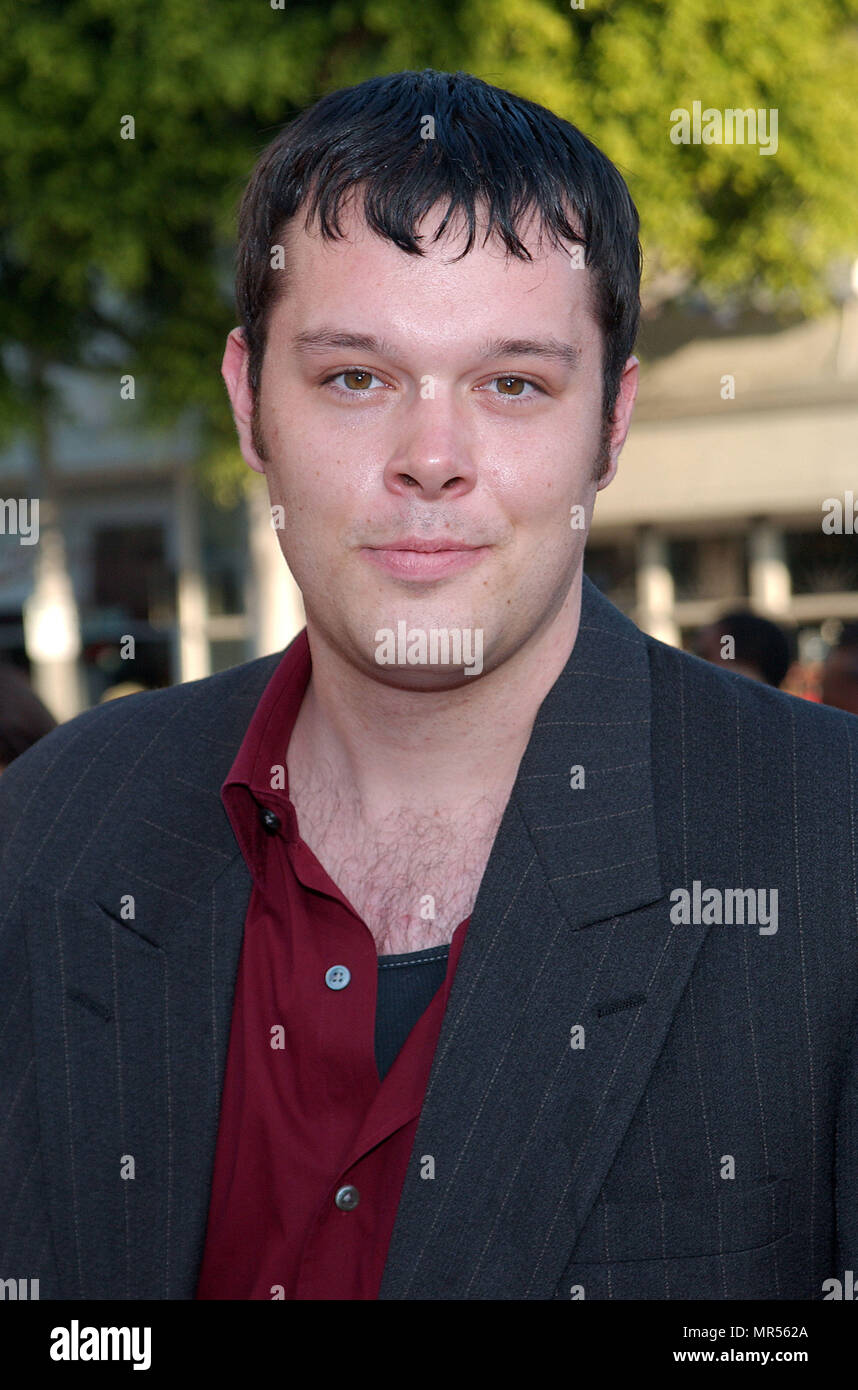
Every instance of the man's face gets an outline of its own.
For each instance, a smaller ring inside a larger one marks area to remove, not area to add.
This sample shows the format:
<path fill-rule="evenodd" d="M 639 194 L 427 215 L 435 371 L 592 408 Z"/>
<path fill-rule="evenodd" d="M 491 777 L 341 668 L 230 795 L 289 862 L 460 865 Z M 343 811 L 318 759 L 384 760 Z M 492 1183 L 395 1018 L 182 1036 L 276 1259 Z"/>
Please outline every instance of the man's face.
<path fill-rule="evenodd" d="M 271 310 L 258 404 L 258 422 L 265 460 L 254 449 L 245 345 L 238 329 L 229 337 L 223 365 L 246 462 L 266 475 L 282 552 L 303 596 L 309 630 L 365 674 L 405 689 L 441 689 L 468 682 L 462 669 L 378 664 L 379 631 L 450 629 L 481 631 L 483 675 L 497 667 L 535 637 L 562 623 L 579 572 L 596 493 L 613 478 L 636 391 L 637 363 L 627 364 L 608 447 L 610 464 L 598 485 L 595 478 L 603 446 L 601 336 L 590 307 L 589 270 L 572 267 L 569 252 L 538 245 L 532 227 L 525 239 L 534 261 L 509 260 L 494 240 L 453 263 L 463 228 L 428 247 L 424 258 L 411 256 L 369 231 L 359 212 L 343 217 L 344 240 L 326 243 L 295 218 L 283 236 L 287 268 L 284 292 Z M 414 539 L 475 548 L 427 556 L 388 549 Z M 571 353 L 546 357 L 525 350 L 524 340 L 569 345 Z M 338 346 L 329 335 L 361 335 L 360 345 Z M 420 227 L 427 243 L 441 212 Z"/>

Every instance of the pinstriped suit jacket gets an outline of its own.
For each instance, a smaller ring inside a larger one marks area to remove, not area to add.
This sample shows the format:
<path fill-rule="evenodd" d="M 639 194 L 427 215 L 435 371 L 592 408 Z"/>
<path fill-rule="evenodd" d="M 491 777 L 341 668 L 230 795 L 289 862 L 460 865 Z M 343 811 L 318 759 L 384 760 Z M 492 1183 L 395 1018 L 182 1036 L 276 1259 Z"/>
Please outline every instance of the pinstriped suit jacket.
<path fill-rule="evenodd" d="M 443 1024 L 380 1291 L 382 1299 L 822 1299 L 824 1281 L 858 1269 L 858 817 L 858 720 L 755 684 L 648 638 L 585 580 L 580 632 L 568 664 L 541 706 L 486 868 Z M 47 736 L 0 777 L 0 1278 L 40 1278 L 42 1298 L 192 1299 L 203 1244 L 232 1000 L 250 880 L 218 793 L 279 654 L 192 683 L 96 707 Z M 675 888 L 707 888 L 777 890 L 777 932 L 739 923 L 676 922 Z M 420 1178 L 422 1155 L 434 1156 L 435 1179 Z M 570 787 L 572 766 L 584 768 L 584 786 Z"/>

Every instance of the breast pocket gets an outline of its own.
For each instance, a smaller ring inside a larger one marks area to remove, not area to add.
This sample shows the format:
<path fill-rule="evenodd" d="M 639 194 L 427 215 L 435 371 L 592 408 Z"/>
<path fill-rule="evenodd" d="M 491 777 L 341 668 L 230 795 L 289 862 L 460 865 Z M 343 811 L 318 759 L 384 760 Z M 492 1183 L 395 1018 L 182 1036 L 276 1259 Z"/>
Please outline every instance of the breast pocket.
<path fill-rule="evenodd" d="M 780 1298 L 777 1260 L 772 1253 L 777 1242 L 790 1233 L 790 1181 L 785 1178 L 772 1178 L 765 1183 L 737 1188 L 725 1181 L 715 1194 L 684 1193 L 649 1202 L 597 1202 L 585 1223 L 555 1297 L 644 1298 Z"/>

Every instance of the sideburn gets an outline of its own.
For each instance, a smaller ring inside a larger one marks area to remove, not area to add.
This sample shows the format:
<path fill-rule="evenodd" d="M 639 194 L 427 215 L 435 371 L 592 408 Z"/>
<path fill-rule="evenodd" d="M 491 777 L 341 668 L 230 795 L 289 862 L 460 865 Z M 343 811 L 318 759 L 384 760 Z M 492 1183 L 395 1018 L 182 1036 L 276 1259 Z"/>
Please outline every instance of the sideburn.
<path fill-rule="evenodd" d="M 594 466 L 593 481 L 599 482 L 608 470 L 611 460 L 611 438 L 613 422 L 613 416 L 602 415 L 602 427 L 599 447 Z"/>
<path fill-rule="evenodd" d="M 257 455 L 262 462 L 268 462 L 267 449 L 263 438 L 260 414 L 260 393 L 257 388 L 253 393 L 253 403 L 251 415 L 251 437 L 253 446 Z"/>

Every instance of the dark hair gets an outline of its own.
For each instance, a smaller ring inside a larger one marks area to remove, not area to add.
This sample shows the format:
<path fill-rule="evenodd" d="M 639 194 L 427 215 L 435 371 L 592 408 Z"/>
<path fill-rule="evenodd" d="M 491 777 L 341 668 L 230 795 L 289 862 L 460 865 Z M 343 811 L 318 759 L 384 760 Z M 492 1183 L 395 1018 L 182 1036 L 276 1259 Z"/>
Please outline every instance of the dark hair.
<path fill-rule="evenodd" d="M 743 663 L 755 666 L 761 673 L 765 683 L 779 687 L 784 679 L 791 663 L 790 642 L 786 633 L 776 623 L 744 610 L 738 610 L 722 615 L 714 625 L 722 635 L 731 635 L 735 642 L 735 659 Z"/>
<path fill-rule="evenodd" d="M 486 241 L 496 226 L 508 251 L 519 259 L 531 259 L 516 230 L 534 208 L 552 238 L 581 244 L 595 284 L 595 315 L 603 332 L 603 414 L 612 416 L 624 365 L 633 348 L 639 320 L 641 257 L 638 213 L 618 169 L 576 128 L 544 107 L 460 71 L 454 74 L 427 69 L 376 77 L 326 95 L 285 126 L 259 158 L 240 204 L 236 291 L 238 312 L 249 354 L 249 382 L 257 402 L 269 315 L 283 281 L 283 271 L 271 269 L 271 252 L 285 223 L 306 203 L 305 229 L 317 215 L 322 236 L 329 240 L 342 235 L 338 220 L 343 198 L 363 186 L 363 214 L 369 227 L 407 252 L 423 255 L 413 229 L 440 198 L 450 200 L 434 240 L 440 237 L 457 208 L 466 214 L 469 234 L 463 257 L 475 240 L 475 206 L 480 203 L 489 209 Z M 426 116 L 434 119 L 434 139 L 420 138 Z M 567 208 L 579 222 L 576 228 L 567 219 Z"/>
<path fill-rule="evenodd" d="M 14 667 L 0 663 L 0 752 L 0 771 L 56 726 L 56 721 L 34 692 L 23 674 Z"/>

